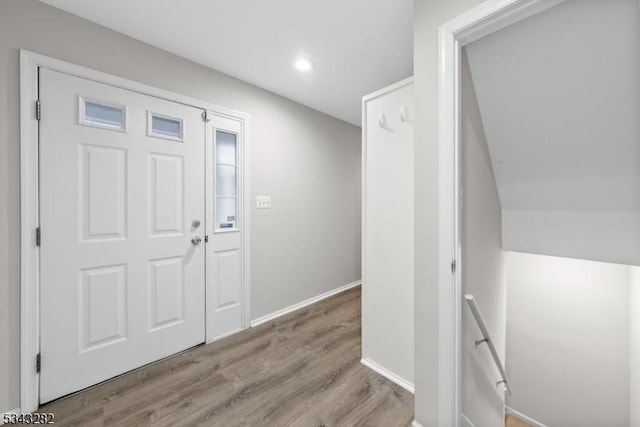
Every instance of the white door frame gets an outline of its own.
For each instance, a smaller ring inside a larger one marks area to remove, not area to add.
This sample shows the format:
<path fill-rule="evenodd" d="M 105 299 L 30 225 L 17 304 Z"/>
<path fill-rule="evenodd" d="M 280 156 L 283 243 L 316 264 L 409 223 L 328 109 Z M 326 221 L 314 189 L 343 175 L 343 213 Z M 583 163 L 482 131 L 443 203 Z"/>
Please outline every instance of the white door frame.
<path fill-rule="evenodd" d="M 20 187 L 21 207 L 21 256 L 20 381 L 20 409 L 24 412 L 31 412 L 37 410 L 39 403 L 39 375 L 36 371 L 36 358 L 40 350 L 39 284 L 40 280 L 39 264 L 40 254 L 39 248 L 36 244 L 36 229 L 39 225 L 39 166 L 38 159 L 39 123 L 36 118 L 36 100 L 38 100 L 38 68 L 42 67 L 147 95 L 190 106 L 241 122 L 244 139 L 243 162 L 245 166 L 242 178 L 245 192 L 241 201 L 243 232 L 242 242 L 243 248 L 243 329 L 250 326 L 250 176 L 249 135 L 250 115 L 207 102 L 174 93 L 32 52 L 20 49 L 20 159 L 21 181 Z M 207 330 L 207 343 L 212 338 Z"/>
<path fill-rule="evenodd" d="M 461 112 L 460 61 L 461 50 L 463 46 L 560 3 L 566 0 L 489 0 L 448 22 L 439 28 L 439 115 L 438 119 L 439 183 L 439 264 L 438 295 L 439 339 L 438 343 L 439 359 L 438 426 L 460 426 L 461 394 L 461 309 L 462 301 L 461 268 L 462 254 L 460 226 L 460 116 Z M 455 260 L 455 270 L 452 264 Z"/>

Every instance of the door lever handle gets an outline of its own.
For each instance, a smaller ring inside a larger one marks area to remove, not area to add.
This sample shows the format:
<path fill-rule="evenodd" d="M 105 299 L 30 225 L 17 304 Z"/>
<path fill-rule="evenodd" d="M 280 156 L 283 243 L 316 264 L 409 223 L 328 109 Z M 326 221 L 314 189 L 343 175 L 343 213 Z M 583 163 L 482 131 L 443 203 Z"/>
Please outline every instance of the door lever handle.
<path fill-rule="evenodd" d="M 195 236 L 191 239 L 191 243 L 195 246 L 196 246 L 200 245 L 202 241 L 201 237 L 197 236 Z"/>

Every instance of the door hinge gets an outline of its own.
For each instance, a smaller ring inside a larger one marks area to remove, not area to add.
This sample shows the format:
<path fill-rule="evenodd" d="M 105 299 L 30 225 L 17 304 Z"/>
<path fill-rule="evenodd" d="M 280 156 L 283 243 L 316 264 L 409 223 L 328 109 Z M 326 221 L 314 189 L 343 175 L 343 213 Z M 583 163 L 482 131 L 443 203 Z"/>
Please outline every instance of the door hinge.
<path fill-rule="evenodd" d="M 36 120 L 41 120 L 41 104 L 40 100 L 36 100 L 35 103 L 35 112 Z"/>
<path fill-rule="evenodd" d="M 37 247 L 41 246 L 41 231 L 40 227 L 37 227 L 36 230 L 35 234 L 36 244 Z"/>
<path fill-rule="evenodd" d="M 36 373 L 40 373 L 41 371 L 41 355 L 39 352 L 36 357 Z"/>
<path fill-rule="evenodd" d="M 452 273 L 456 273 L 457 265 L 456 260 L 454 259 L 451 264 L 451 269 Z"/>
<path fill-rule="evenodd" d="M 207 122 L 210 121 L 210 118 L 207 110 L 204 110 L 201 115 L 203 120 L 203 121 Z"/>
<path fill-rule="evenodd" d="M 209 236 L 207 235 L 205 235 L 204 238 L 205 243 L 208 243 L 209 239 Z"/>

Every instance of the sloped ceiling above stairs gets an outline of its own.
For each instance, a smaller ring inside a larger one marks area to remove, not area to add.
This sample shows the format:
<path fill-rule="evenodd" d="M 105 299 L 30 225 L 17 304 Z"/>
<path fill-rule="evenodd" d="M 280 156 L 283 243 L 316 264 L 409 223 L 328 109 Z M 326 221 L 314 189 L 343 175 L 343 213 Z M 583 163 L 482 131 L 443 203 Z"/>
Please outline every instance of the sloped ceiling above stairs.
<path fill-rule="evenodd" d="M 640 265 L 640 5 L 637 0 L 567 0 L 559 5 L 477 41 L 466 47 L 503 211 L 503 242 L 505 249 Z"/>

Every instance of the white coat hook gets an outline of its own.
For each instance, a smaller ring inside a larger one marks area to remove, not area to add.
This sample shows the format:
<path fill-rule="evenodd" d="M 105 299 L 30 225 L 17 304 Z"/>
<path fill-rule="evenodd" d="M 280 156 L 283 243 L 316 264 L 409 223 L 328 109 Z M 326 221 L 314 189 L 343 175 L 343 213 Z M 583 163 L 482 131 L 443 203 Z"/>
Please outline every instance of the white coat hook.
<path fill-rule="evenodd" d="M 386 126 L 386 116 L 384 113 L 380 113 L 378 117 L 378 123 L 381 128 L 385 128 Z"/>
<path fill-rule="evenodd" d="M 400 120 L 403 122 L 407 122 L 409 117 L 409 113 L 408 108 L 406 105 L 402 105 L 400 109 Z"/>

